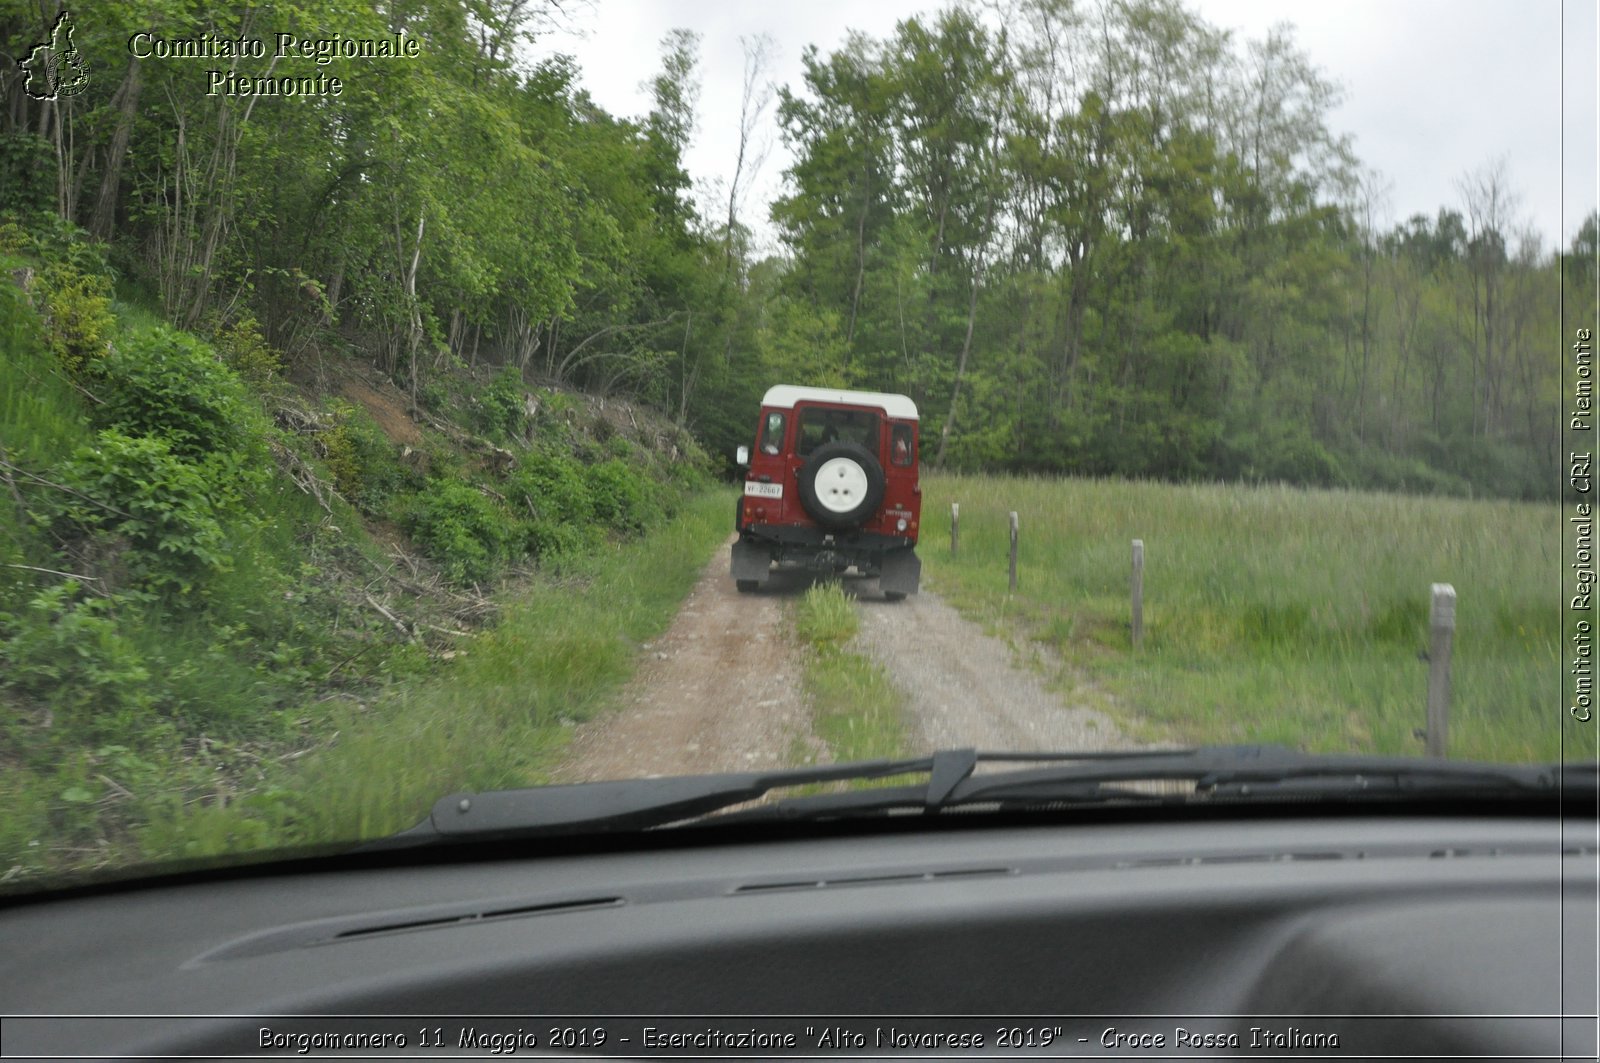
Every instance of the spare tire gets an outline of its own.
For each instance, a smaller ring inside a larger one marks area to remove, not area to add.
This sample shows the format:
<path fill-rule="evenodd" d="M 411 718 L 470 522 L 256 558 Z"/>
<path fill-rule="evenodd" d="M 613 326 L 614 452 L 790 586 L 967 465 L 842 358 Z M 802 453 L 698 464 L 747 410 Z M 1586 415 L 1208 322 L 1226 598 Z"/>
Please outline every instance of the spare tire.
<path fill-rule="evenodd" d="M 821 526 L 831 530 L 844 530 L 860 526 L 876 512 L 882 502 L 885 486 L 885 476 L 882 466 L 871 452 L 860 444 L 836 441 L 818 446 L 798 472 L 798 492 L 803 509 Z"/>

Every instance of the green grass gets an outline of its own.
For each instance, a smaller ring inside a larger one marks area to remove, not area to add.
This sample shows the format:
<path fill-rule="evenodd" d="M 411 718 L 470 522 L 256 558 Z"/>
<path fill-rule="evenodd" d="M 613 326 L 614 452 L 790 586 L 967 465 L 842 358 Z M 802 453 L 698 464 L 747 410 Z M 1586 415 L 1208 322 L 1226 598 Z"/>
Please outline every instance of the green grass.
<path fill-rule="evenodd" d="M 434 800 L 454 791 L 538 785 L 575 724 L 596 714 L 632 672 L 639 645 L 663 632 L 726 528 L 727 496 L 713 491 L 685 505 L 678 519 L 634 542 L 609 548 L 568 566 L 559 580 L 545 579 L 521 591 L 498 626 L 467 642 L 442 676 L 398 688 L 386 697 L 337 710 L 327 723 L 326 747 L 301 758 L 296 768 L 278 771 L 254 797 L 226 808 L 204 803 L 152 824 L 141 836 L 141 858 L 151 860 L 203 855 L 251 848 L 379 836 L 410 826 L 426 815 Z"/>
<path fill-rule="evenodd" d="M 1275 742 L 1314 751 L 1420 755 L 1423 747 L 1412 731 L 1424 725 L 1430 583 L 1453 583 L 1458 595 L 1449 750 L 1452 757 L 1522 761 L 1555 759 L 1564 722 L 1559 590 L 1562 542 L 1558 507 L 1499 501 L 1474 501 L 1280 487 L 1182 486 L 1144 482 L 930 476 L 924 479 L 923 557 L 927 582 L 969 616 L 1001 631 L 1038 638 L 1062 654 L 1072 679 L 1113 695 L 1133 736 L 1195 742 Z M 1129 592 L 1131 539 L 1144 541 L 1144 646 L 1132 649 Z M 1020 513 L 1019 590 L 1007 593 L 1008 514 Z M 961 506 L 960 554 L 949 556 L 950 502 Z M 1592 752 L 1593 730 L 1575 736 Z"/>
<path fill-rule="evenodd" d="M 806 646 L 803 686 L 813 708 L 813 728 L 838 762 L 908 756 L 904 722 L 904 698 L 879 665 L 845 647 L 859 628 L 854 604 L 837 583 L 830 582 L 811 587 L 794 607 L 795 629 Z"/>

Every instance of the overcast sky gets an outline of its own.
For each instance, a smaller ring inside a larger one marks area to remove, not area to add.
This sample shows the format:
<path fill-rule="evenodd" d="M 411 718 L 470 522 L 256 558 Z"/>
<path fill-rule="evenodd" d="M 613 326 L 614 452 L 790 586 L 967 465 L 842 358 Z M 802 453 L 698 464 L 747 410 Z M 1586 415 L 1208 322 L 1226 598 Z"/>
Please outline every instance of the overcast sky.
<path fill-rule="evenodd" d="M 1597 92 L 1600 51 L 1595 0 L 1184 0 L 1210 24 L 1233 30 L 1237 39 L 1260 38 L 1275 21 L 1294 23 L 1298 44 L 1345 93 L 1329 124 L 1335 132 L 1351 134 L 1358 157 L 1392 183 L 1386 213 L 1390 223 L 1462 203 L 1457 184 L 1462 175 L 1502 155 L 1524 219 L 1538 230 L 1547 249 L 1556 241 L 1566 245 L 1597 200 Z M 659 39 L 672 28 L 685 27 L 701 34 L 701 92 L 697 132 L 686 162 L 702 196 L 731 175 L 736 152 L 743 55 L 739 38 L 768 33 L 777 45 L 771 80 L 799 89 L 801 51 L 809 43 L 829 52 L 854 28 L 881 39 L 903 18 L 945 7 L 936 0 L 808 0 L 788 3 L 745 0 L 591 0 L 591 6 L 573 8 L 568 30 L 542 38 L 537 53 L 566 52 L 578 59 L 584 86 L 601 106 L 620 116 L 643 116 L 651 104 L 641 84 L 659 68 Z M 772 147 L 740 216 L 770 240 L 766 211 L 789 161 L 770 111 L 762 132 Z"/>

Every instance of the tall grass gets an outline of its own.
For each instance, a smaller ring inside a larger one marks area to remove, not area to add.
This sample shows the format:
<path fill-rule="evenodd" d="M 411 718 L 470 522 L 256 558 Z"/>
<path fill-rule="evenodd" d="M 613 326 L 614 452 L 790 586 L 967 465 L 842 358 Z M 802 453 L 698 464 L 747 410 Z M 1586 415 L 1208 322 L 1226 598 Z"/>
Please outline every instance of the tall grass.
<path fill-rule="evenodd" d="M 1182 486 L 1144 482 L 930 476 L 924 479 L 923 556 L 929 583 L 971 616 L 1021 630 L 1056 647 L 1079 677 L 1113 694 L 1135 735 L 1198 742 L 1276 742 L 1310 750 L 1419 755 L 1425 714 L 1430 583 L 1453 583 L 1459 598 L 1448 753 L 1453 757 L 1522 760 L 1556 758 L 1563 724 L 1560 579 L 1561 518 L 1556 506 L 1272 487 Z M 1144 648 L 1131 647 L 1129 586 L 1131 539 L 1145 541 Z M 1019 591 L 1007 594 L 1008 514 L 1018 510 L 1020 526 Z M 947 517 L 952 500 L 961 506 L 960 554 L 950 559 Z"/>

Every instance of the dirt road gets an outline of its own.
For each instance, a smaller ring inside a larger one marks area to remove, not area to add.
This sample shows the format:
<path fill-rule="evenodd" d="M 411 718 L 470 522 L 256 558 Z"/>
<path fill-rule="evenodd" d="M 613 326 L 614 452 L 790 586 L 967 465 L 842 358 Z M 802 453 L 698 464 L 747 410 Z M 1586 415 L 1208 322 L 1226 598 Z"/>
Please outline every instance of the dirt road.
<path fill-rule="evenodd" d="M 812 733 L 809 707 L 802 691 L 803 651 L 794 635 L 789 606 L 814 580 L 803 572 L 775 572 L 767 589 L 752 595 L 739 594 L 732 583 L 726 548 L 717 550 L 665 635 L 644 648 L 644 659 L 614 711 L 580 726 L 551 782 L 570 782 L 785 767 L 806 750 L 820 762 L 830 759 L 825 745 Z M 990 752 L 1119 748 L 1131 744 L 1108 717 L 1051 691 L 1036 670 L 1016 664 L 1010 647 L 963 617 L 928 590 L 897 603 L 885 602 L 874 579 L 846 579 L 843 586 L 856 598 L 862 626 L 852 648 L 879 662 L 908 699 L 908 754 L 966 745 Z"/>

